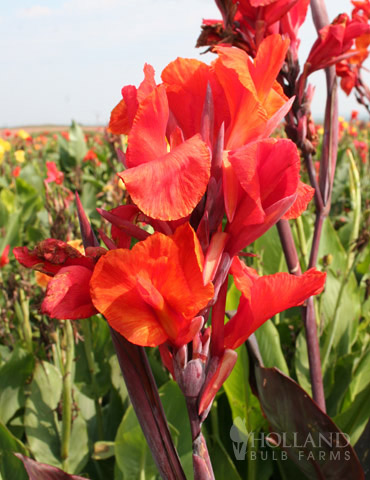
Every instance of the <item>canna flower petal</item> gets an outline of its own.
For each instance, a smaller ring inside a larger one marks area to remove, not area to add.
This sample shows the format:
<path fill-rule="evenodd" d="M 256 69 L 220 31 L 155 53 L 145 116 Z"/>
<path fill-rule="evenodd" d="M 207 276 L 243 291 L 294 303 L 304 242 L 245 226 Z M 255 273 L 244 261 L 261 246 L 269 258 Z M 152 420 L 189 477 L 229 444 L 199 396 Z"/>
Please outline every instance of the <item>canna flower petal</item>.
<path fill-rule="evenodd" d="M 229 115 L 228 107 L 221 86 L 212 69 L 209 65 L 194 59 L 190 59 L 178 58 L 167 66 L 162 72 L 161 77 L 166 88 L 167 96 L 171 112 L 173 114 L 177 124 L 181 129 L 185 138 L 190 138 L 200 131 L 202 114 L 208 84 L 211 88 L 214 106 L 217 114 L 215 118 L 214 127 L 214 135 L 215 137 L 220 128 L 222 122 L 228 123 Z"/>
<path fill-rule="evenodd" d="M 292 219 L 298 218 L 307 208 L 308 204 L 312 199 L 314 195 L 315 189 L 308 185 L 300 181 L 299 182 L 297 192 L 297 197 L 294 203 L 284 215 L 282 218 L 287 220 Z"/>
<path fill-rule="evenodd" d="M 230 124 L 226 127 L 226 148 L 231 151 L 247 143 L 260 137 L 267 136 L 271 131 L 271 127 L 268 123 L 269 119 L 277 115 L 277 111 L 281 114 L 280 118 L 274 118 L 275 126 L 286 113 L 283 107 L 289 101 L 276 81 L 276 77 L 282 67 L 285 57 L 289 42 L 278 35 L 271 35 L 261 43 L 254 64 L 245 52 L 239 49 L 227 47 L 215 47 L 219 57 L 214 63 L 215 73 L 224 90 L 231 116 Z"/>
<path fill-rule="evenodd" d="M 370 32 L 370 27 L 365 23 L 355 20 L 350 20 L 347 14 L 340 14 L 331 24 L 321 29 L 318 38 L 313 45 L 310 52 L 305 65 L 306 76 L 315 71 L 334 64 L 338 62 L 347 56 L 351 56 L 349 52 L 353 44 L 355 39 Z"/>
<path fill-rule="evenodd" d="M 188 342 L 201 327 L 202 320 L 196 318 L 199 311 L 205 307 L 213 296 L 213 284 L 204 285 L 202 271 L 203 258 L 198 240 L 195 233 L 187 222 L 177 229 L 174 235 L 166 236 L 160 233 L 156 233 L 134 246 L 132 250 L 121 249 L 111 250 L 96 265 L 90 284 L 91 295 L 95 306 L 106 318 L 110 325 L 133 343 L 144 346 L 157 346 L 168 340 L 173 344 L 178 346 Z"/>
<path fill-rule="evenodd" d="M 91 301 L 89 288 L 89 284 L 92 274 L 92 270 L 83 266 L 76 265 L 61 268 L 57 274 L 48 282 L 45 299 L 42 301 L 41 311 L 53 318 L 74 320 L 84 318 L 88 318 L 97 313 L 98 313 Z"/>
<path fill-rule="evenodd" d="M 106 251 L 103 247 L 87 247 L 84 256 L 79 250 L 81 241 L 74 241 L 76 248 L 62 241 L 54 239 L 48 239 L 41 242 L 31 251 L 26 247 L 17 247 L 12 250 L 17 261 L 27 267 L 50 276 L 45 298 L 42 304 L 42 312 L 59 319 L 74 319 L 90 317 L 97 312 L 91 301 L 88 285 L 95 265 L 100 256 L 105 255 Z"/>
<path fill-rule="evenodd" d="M 230 271 L 234 277 L 235 285 L 242 293 L 237 313 L 225 326 L 225 336 L 224 347 L 234 349 L 241 345 L 249 336 L 267 320 L 278 313 L 294 306 L 302 305 L 306 299 L 313 295 L 321 293 L 325 285 L 326 274 L 318 271 L 314 268 L 309 270 L 299 277 L 286 273 L 279 273 L 260 277 L 255 270 L 242 263 L 239 258 L 234 258 Z"/>
<path fill-rule="evenodd" d="M 144 69 L 144 79 L 137 90 L 135 86 L 129 85 L 122 88 L 122 96 L 123 98 L 112 111 L 108 129 L 114 134 L 124 134 L 128 135 L 131 129 L 139 104 L 149 95 L 156 85 L 154 77 L 154 70 L 151 65 L 145 64 Z"/>
<path fill-rule="evenodd" d="M 163 85 L 158 87 L 149 95 L 144 99 L 137 112 L 128 140 L 128 146 L 126 154 L 126 163 L 128 168 L 152 161 L 166 154 L 167 153 L 166 130 L 169 114 L 168 103 L 165 89 Z"/>
<path fill-rule="evenodd" d="M 229 159 L 242 190 L 233 220 L 227 225 L 226 232 L 230 234 L 230 239 L 226 249 L 232 256 L 259 237 L 283 216 L 296 199 L 299 182 L 300 161 L 297 149 L 292 141 L 284 139 L 265 139 L 245 146 L 229 154 Z"/>
<path fill-rule="evenodd" d="M 83 266 L 92 270 L 94 266 L 94 262 L 92 258 L 83 255 L 78 250 L 67 243 L 60 240 L 52 239 L 47 239 L 39 243 L 31 252 L 27 247 L 17 247 L 13 249 L 13 253 L 18 262 L 24 266 L 39 271 L 48 275 L 54 275 L 59 272 L 60 269 L 67 266 L 76 265 Z"/>
<path fill-rule="evenodd" d="M 142 212 L 152 218 L 163 220 L 177 220 L 190 214 L 205 193 L 210 175 L 211 162 L 210 153 L 207 146 L 202 140 L 199 134 L 181 144 L 164 156 L 125 171 L 120 175 L 132 199 Z"/>

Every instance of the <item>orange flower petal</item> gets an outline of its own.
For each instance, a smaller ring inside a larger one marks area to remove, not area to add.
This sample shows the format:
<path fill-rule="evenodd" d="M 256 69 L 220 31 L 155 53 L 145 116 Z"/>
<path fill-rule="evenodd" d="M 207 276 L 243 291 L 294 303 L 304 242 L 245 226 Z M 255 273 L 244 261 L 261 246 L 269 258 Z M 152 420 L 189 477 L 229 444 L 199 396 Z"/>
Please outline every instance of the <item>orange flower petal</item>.
<path fill-rule="evenodd" d="M 129 168 L 154 160 L 166 154 L 167 150 L 167 145 L 165 136 L 169 113 L 167 98 L 165 90 L 162 84 L 143 100 L 137 112 L 128 140 L 128 148 L 126 154 L 126 163 Z"/>
<path fill-rule="evenodd" d="M 243 292 L 237 313 L 225 326 L 225 348 L 236 348 L 244 342 L 257 328 L 274 315 L 291 307 L 301 305 L 308 297 L 321 293 L 325 285 L 326 274 L 318 271 L 314 268 L 309 270 L 299 277 L 286 273 L 280 273 L 259 277 L 254 269 L 248 267 L 236 258 L 233 262 L 230 272 L 235 276 L 235 285 Z"/>
<path fill-rule="evenodd" d="M 162 220 L 177 220 L 190 214 L 204 194 L 209 180 L 211 163 L 210 154 L 206 145 L 201 139 L 200 135 L 196 135 L 183 143 L 167 154 L 154 160 L 124 171 L 121 176 L 134 203 L 149 217 Z"/>
<path fill-rule="evenodd" d="M 174 235 L 166 236 L 160 233 L 156 233 L 135 245 L 131 251 L 123 249 L 112 250 L 98 261 L 90 285 L 93 302 L 97 309 L 104 315 L 111 326 L 132 342 L 139 345 L 150 346 L 158 345 L 169 339 L 174 344 L 185 339 L 190 341 L 193 333 L 199 330 L 201 321 L 193 320 L 199 311 L 204 308 L 213 296 L 213 284 L 203 285 L 202 271 L 199 265 L 199 243 L 190 225 L 186 224 L 178 228 Z"/>

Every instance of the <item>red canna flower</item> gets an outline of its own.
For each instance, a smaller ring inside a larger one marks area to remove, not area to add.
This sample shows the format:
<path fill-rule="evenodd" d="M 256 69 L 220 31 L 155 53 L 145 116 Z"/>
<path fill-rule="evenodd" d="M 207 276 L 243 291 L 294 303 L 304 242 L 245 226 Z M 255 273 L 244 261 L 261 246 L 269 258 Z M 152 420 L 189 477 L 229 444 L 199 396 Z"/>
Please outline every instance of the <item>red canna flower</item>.
<path fill-rule="evenodd" d="M 94 150 L 90 149 L 86 154 L 82 160 L 86 162 L 91 160 L 93 161 L 97 159 L 98 158 L 96 152 Z"/>
<path fill-rule="evenodd" d="M 306 76 L 319 69 L 325 68 L 353 55 L 350 51 L 354 43 L 355 39 L 370 32 L 370 27 L 366 24 L 357 20 L 351 20 L 347 14 L 340 14 L 331 24 L 321 29 L 319 33 L 319 37 L 313 45 L 306 62 L 305 67 L 305 72 Z"/>
<path fill-rule="evenodd" d="M 12 171 L 12 175 L 15 179 L 16 178 L 19 176 L 21 169 L 21 168 L 22 167 L 19 166 L 15 167 Z"/>
<path fill-rule="evenodd" d="M 56 164 L 55 163 L 50 161 L 51 162 L 46 162 L 47 172 L 47 178 L 44 180 L 46 184 L 54 182 L 57 184 L 61 184 L 64 180 L 64 176 L 63 172 L 59 171 Z"/>
<path fill-rule="evenodd" d="M 131 342 L 143 346 L 156 346 L 168 341 L 177 346 L 188 344 L 203 325 L 203 318 L 198 316 L 200 311 L 206 307 L 214 292 L 212 283 L 204 285 L 202 272 L 203 266 L 203 256 L 199 242 L 193 229 L 187 223 L 177 229 L 173 235 L 167 236 L 160 233 L 155 233 L 142 242 L 138 242 L 132 249 L 116 249 L 109 252 L 100 259 L 96 266 L 90 283 L 91 295 L 95 307 L 104 315 L 111 327 L 118 331 Z"/>
<path fill-rule="evenodd" d="M 6 245 L 0 257 L 0 268 L 4 267 L 5 265 L 9 263 L 9 255 L 10 245 Z"/>
<path fill-rule="evenodd" d="M 88 247 L 84 256 L 77 249 L 62 241 L 54 239 L 48 239 L 41 242 L 31 251 L 26 247 L 17 247 L 13 249 L 14 257 L 24 266 L 46 274 L 53 277 L 48 284 L 45 298 L 41 307 L 41 311 L 54 318 L 61 319 L 72 319 L 87 318 L 98 313 L 91 301 L 89 283 L 95 264 L 99 257 L 107 251 L 100 247 Z"/>
<path fill-rule="evenodd" d="M 156 86 L 154 75 L 154 70 L 152 66 L 145 64 L 144 69 L 144 80 L 137 89 L 133 85 L 126 86 L 122 88 L 122 96 L 123 98 L 112 111 L 108 129 L 111 133 L 119 135 L 120 134 L 129 134 L 139 105 Z"/>
<path fill-rule="evenodd" d="M 265 139 L 245 146 L 229 153 L 228 160 L 235 176 L 232 193 L 226 192 L 231 203 L 226 209 L 229 221 L 226 230 L 230 237 L 226 250 L 232 255 L 248 245 L 264 233 L 281 218 L 296 201 L 300 185 L 299 176 L 300 164 L 298 152 L 293 142 L 285 139 Z M 290 214 L 298 216 L 306 207 L 307 203 L 300 194 L 300 205 L 296 204 L 295 211 Z M 226 180 L 223 185 L 228 185 Z"/>
<path fill-rule="evenodd" d="M 318 271 L 314 268 L 309 270 L 299 277 L 286 273 L 279 273 L 260 277 L 254 269 L 248 267 L 237 258 L 234 258 L 230 272 L 234 278 L 235 284 L 242 294 L 239 306 L 236 314 L 225 326 L 224 347 L 234 349 L 241 345 L 249 336 L 267 320 L 278 313 L 294 306 L 302 305 L 306 299 L 313 295 L 321 293 L 325 285 L 326 274 Z"/>

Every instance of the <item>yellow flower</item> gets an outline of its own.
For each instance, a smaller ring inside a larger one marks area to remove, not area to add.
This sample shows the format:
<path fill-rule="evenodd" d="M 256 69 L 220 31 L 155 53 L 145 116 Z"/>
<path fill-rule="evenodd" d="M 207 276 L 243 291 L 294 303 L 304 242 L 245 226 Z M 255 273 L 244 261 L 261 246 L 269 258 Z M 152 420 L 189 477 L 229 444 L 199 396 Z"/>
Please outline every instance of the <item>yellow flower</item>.
<path fill-rule="evenodd" d="M 18 163 L 24 163 L 25 161 L 25 154 L 24 150 L 18 150 L 14 152 L 15 158 Z"/>
<path fill-rule="evenodd" d="M 28 139 L 30 136 L 30 134 L 24 130 L 22 129 L 21 129 L 17 132 L 17 136 L 24 140 Z"/>
<path fill-rule="evenodd" d="M 4 152 L 9 152 L 11 148 L 11 146 L 10 142 L 5 140 L 1 138 L 0 139 L 0 144 L 2 147 Z"/>
<path fill-rule="evenodd" d="M 5 153 L 11 150 L 11 144 L 7 141 L 6 141 L 1 138 L 0 139 L 0 164 L 2 164 L 4 157 Z"/>

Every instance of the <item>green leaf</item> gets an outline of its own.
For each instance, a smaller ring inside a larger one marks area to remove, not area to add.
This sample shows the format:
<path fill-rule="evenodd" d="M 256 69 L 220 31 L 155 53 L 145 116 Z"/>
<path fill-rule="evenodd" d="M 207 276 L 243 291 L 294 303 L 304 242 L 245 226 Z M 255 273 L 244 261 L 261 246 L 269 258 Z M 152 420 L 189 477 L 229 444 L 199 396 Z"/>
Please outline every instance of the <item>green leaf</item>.
<path fill-rule="evenodd" d="M 304 330 L 301 330 L 297 337 L 296 343 L 295 356 L 294 358 L 295 362 L 295 370 L 298 381 L 301 387 L 311 395 L 312 395 L 310 378 L 309 363 L 307 349 L 307 344 L 304 333 Z"/>
<path fill-rule="evenodd" d="M 0 193 L 0 200 L 1 204 L 5 207 L 8 213 L 12 213 L 15 211 L 16 207 L 16 197 L 14 193 L 9 189 L 2 189 Z"/>
<path fill-rule="evenodd" d="M 216 480 L 223 480 L 227 478 L 229 480 L 242 480 L 233 462 L 222 444 L 218 439 L 212 444 L 212 448 L 210 451 L 210 456 Z"/>
<path fill-rule="evenodd" d="M 16 458 L 13 454 L 13 452 L 18 452 L 27 455 L 28 453 L 26 448 L 21 441 L 14 437 L 8 429 L 0 421 L 0 475 L 4 480 L 8 479 L 15 480 L 28 480 L 28 476 L 23 466 L 21 461 Z"/>
<path fill-rule="evenodd" d="M 349 435 L 352 446 L 355 445 L 365 428 L 370 416 L 369 403 L 370 389 L 370 385 L 369 385 L 357 395 L 347 410 L 334 417 L 335 422 L 341 430 Z"/>
<path fill-rule="evenodd" d="M 154 479 L 158 473 L 157 469 L 133 409 L 131 405 L 126 412 L 117 433 L 115 444 L 115 453 L 117 464 L 123 475 L 125 480 L 145 480 Z M 159 389 L 161 400 L 170 428 L 171 434 L 177 449 L 187 479 L 193 479 L 191 434 L 188 416 L 183 413 L 187 411 L 184 398 L 177 384 L 173 381 L 169 381 Z"/>
<path fill-rule="evenodd" d="M 262 258 L 261 262 L 264 275 L 273 274 L 279 271 L 287 271 L 285 262 L 283 260 L 283 253 L 279 237 L 276 226 L 275 226 L 270 229 L 262 236 L 254 242 L 254 249 Z"/>
<path fill-rule="evenodd" d="M 61 448 L 60 441 L 60 428 L 57 411 L 62 392 L 62 376 L 59 370 L 50 363 L 44 362 L 37 365 L 31 387 L 31 393 L 26 403 L 25 418 L 25 427 L 27 439 L 32 453 L 37 461 L 51 465 L 61 467 L 60 452 Z"/>
<path fill-rule="evenodd" d="M 34 189 L 38 194 L 43 196 L 44 191 L 43 178 L 38 163 L 34 162 L 33 164 L 29 163 L 22 168 L 20 175 L 17 179 L 17 189 L 18 191 L 19 180 L 24 180 L 26 184 Z"/>
<path fill-rule="evenodd" d="M 272 321 L 269 320 L 262 324 L 255 333 L 257 339 L 260 352 L 262 357 L 263 363 L 265 367 L 277 367 L 284 373 L 288 375 L 289 373 L 288 369 L 281 347 L 279 333 Z"/>
<path fill-rule="evenodd" d="M 131 405 L 126 412 L 117 433 L 115 444 L 115 454 L 117 464 L 125 479 L 130 480 L 145 480 L 154 479 L 157 473 L 156 467 L 134 411 Z"/>
<path fill-rule="evenodd" d="M 52 364 L 44 362 L 37 365 L 31 387 L 31 393 L 26 403 L 25 418 L 25 429 L 28 442 L 32 453 L 38 462 L 66 469 L 68 473 L 78 473 L 87 462 L 89 453 L 89 440 L 86 422 L 80 413 L 74 418 L 72 426 L 68 456 L 67 460 L 63 462 L 61 458 L 61 422 L 58 416 L 62 392 L 62 376 L 59 370 Z"/>
<path fill-rule="evenodd" d="M 115 446 L 115 442 L 109 441 L 99 441 L 94 443 L 94 452 L 92 456 L 93 459 L 98 460 L 103 460 L 111 457 L 114 456 L 115 451 L 114 450 Z"/>
<path fill-rule="evenodd" d="M 22 222 L 21 213 L 22 212 L 18 211 L 14 213 L 9 217 L 8 225 L 7 223 L 6 227 L 6 231 L 5 236 L 0 243 L 0 250 L 2 251 L 4 247 L 8 244 L 14 247 L 20 243 L 20 230 L 19 226 Z"/>
<path fill-rule="evenodd" d="M 264 423 L 263 417 L 257 400 L 250 390 L 249 381 L 249 360 L 244 343 L 237 351 L 238 355 L 237 361 L 231 373 L 225 382 L 223 386 L 228 399 L 234 422 L 238 419 L 245 419 L 247 427 L 249 431 L 257 431 Z"/>
<path fill-rule="evenodd" d="M 34 356 L 17 346 L 7 362 L 0 367 L 0 420 L 5 424 L 11 419 L 18 409 L 22 408 L 25 403 L 25 387 L 27 380 L 32 373 L 34 366 Z"/>
<path fill-rule="evenodd" d="M 318 255 L 318 258 L 321 259 L 326 256 L 330 256 L 331 261 L 330 265 L 330 269 L 338 275 L 345 272 L 347 264 L 347 253 L 343 247 L 341 243 L 338 235 L 336 231 L 333 227 L 331 222 L 328 217 L 323 224 L 321 237 Z"/>
<path fill-rule="evenodd" d="M 81 127 L 74 121 L 73 121 L 71 126 L 69 130 L 69 134 L 68 151 L 71 157 L 73 157 L 76 159 L 77 163 L 81 163 L 83 159 L 87 152 L 87 148 L 85 140 L 85 136 Z"/>
<path fill-rule="evenodd" d="M 336 325 L 332 347 L 332 352 L 334 358 L 348 354 L 351 350 L 351 346 L 356 339 L 358 322 L 361 312 L 361 302 L 360 291 L 355 276 L 352 274 L 342 292 L 341 298 L 337 313 Z M 325 345 L 325 342 L 330 323 L 334 316 L 335 308 L 342 281 L 342 277 L 339 278 L 330 270 L 327 275 L 325 289 L 320 299 L 320 311 L 326 322 L 326 327 L 320 339 L 321 348 Z M 330 368 L 332 366 L 326 365 Z"/>

